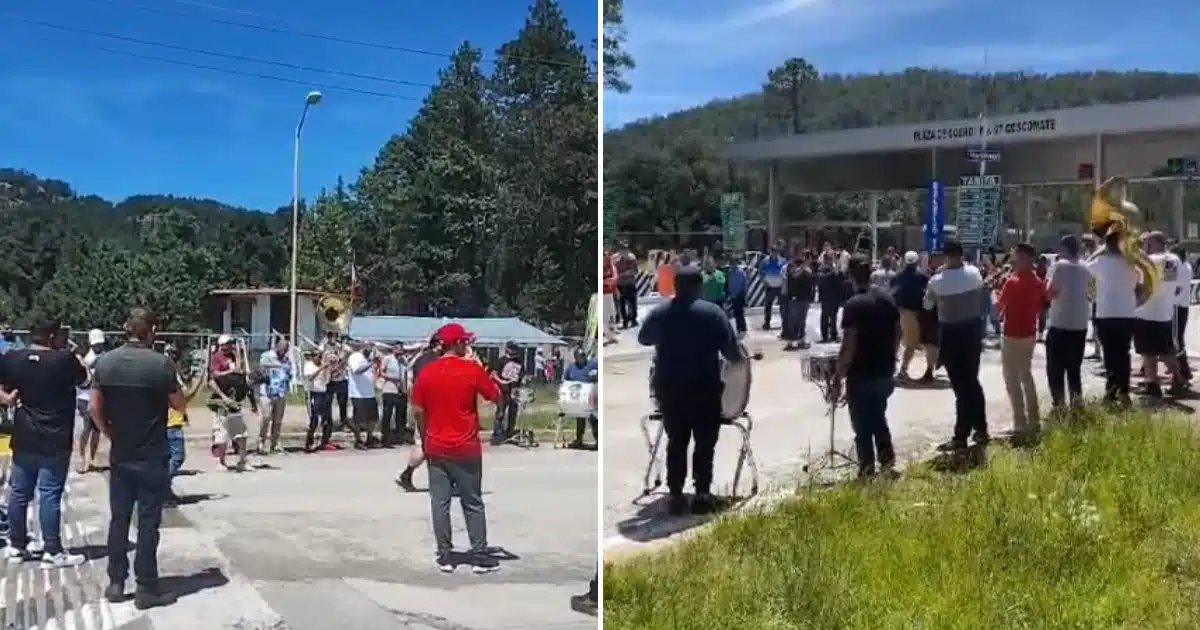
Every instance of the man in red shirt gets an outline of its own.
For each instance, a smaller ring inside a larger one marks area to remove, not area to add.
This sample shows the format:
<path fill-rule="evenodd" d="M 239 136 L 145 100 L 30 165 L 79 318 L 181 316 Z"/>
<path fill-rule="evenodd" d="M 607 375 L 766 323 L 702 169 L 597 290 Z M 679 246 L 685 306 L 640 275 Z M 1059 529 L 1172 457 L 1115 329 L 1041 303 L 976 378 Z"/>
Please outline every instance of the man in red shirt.
<path fill-rule="evenodd" d="M 1040 422 L 1037 392 L 1032 372 L 1032 360 L 1038 332 L 1038 321 L 1047 297 L 1044 281 L 1034 272 L 1036 252 L 1032 246 L 1022 242 L 1015 249 L 1012 257 L 1013 273 L 1001 287 L 997 305 L 1003 321 L 1003 336 L 1001 350 L 1002 369 L 1007 392 L 1013 409 L 1014 431 L 1018 439 L 1034 439 L 1040 431 Z"/>
<path fill-rule="evenodd" d="M 483 366 L 468 356 L 473 337 L 461 324 L 453 323 L 442 327 L 433 335 L 442 348 L 442 356 L 421 369 L 414 384 L 411 398 L 415 420 L 422 429 L 428 474 L 433 528 L 436 542 L 437 564 L 442 572 L 452 572 L 456 566 L 453 556 L 450 504 L 456 490 L 460 499 L 471 547 L 469 562 L 475 573 L 487 573 L 498 569 L 498 562 L 487 554 L 487 526 L 481 486 L 482 470 L 482 450 L 479 435 L 479 397 L 495 404 L 501 398 L 498 386 Z"/>

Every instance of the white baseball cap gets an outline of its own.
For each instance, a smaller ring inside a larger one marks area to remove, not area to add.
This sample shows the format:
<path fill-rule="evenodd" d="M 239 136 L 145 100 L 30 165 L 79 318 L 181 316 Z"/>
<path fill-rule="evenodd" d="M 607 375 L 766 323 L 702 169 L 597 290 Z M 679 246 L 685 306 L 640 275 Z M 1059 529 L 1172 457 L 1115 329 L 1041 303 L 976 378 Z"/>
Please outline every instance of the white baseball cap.
<path fill-rule="evenodd" d="M 907 251 L 904 255 L 904 262 L 909 265 L 919 263 L 919 255 L 914 251 Z"/>
<path fill-rule="evenodd" d="M 217 341 L 217 345 L 225 345 L 233 342 L 233 340 L 231 336 L 227 334 L 223 334 L 218 337 Z"/>
<path fill-rule="evenodd" d="M 105 336 L 103 331 L 99 329 L 90 329 L 87 335 L 88 343 L 89 346 L 103 345 L 106 341 Z"/>

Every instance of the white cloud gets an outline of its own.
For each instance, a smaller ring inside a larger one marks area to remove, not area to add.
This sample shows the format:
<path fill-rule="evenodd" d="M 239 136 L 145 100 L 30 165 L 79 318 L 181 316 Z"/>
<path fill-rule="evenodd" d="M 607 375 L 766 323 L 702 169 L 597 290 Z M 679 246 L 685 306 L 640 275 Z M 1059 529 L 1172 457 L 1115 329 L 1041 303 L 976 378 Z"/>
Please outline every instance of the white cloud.
<path fill-rule="evenodd" d="M 1035 68 L 1039 69 L 1075 68 L 1089 64 L 1098 64 L 1111 61 L 1121 53 L 1121 47 L 1111 43 L 1083 43 L 1079 44 L 1035 42 L 1010 42 L 1006 43 L 952 47 L 934 47 L 920 49 L 906 65 L 933 66 L 968 71 L 1002 71 Z"/>

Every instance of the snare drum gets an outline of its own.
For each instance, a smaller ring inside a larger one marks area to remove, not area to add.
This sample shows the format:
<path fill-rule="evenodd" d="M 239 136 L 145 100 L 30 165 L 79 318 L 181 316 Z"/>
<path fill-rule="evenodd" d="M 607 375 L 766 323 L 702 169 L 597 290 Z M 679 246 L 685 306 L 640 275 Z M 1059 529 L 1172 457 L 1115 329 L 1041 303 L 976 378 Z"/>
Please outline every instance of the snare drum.
<path fill-rule="evenodd" d="M 803 357 L 802 362 L 802 375 L 805 381 L 816 383 L 826 383 L 834 379 L 838 358 L 838 351 L 823 350 L 825 351 L 815 351 Z"/>
<path fill-rule="evenodd" d="M 534 393 L 533 389 L 529 387 L 518 387 L 513 389 L 512 397 L 520 408 L 524 408 L 533 401 Z"/>
<path fill-rule="evenodd" d="M 588 418 L 596 414 L 597 406 L 597 389 L 594 383 L 568 381 L 560 385 L 558 393 L 558 401 L 559 411 L 562 416 L 569 418 Z"/>

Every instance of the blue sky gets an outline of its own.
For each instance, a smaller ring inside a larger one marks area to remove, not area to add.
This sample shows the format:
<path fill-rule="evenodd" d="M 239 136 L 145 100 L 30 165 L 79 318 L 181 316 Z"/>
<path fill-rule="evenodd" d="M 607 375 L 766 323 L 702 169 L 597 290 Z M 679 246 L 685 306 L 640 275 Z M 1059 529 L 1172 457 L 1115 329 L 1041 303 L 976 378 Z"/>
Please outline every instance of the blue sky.
<path fill-rule="evenodd" d="M 164 193 L 208 198 L 268 211 L 291 202 L 292 136 L 308 87 L 176 66 L 97 51 L 96 46 L 214 66 L 399 95 L 410 100 L 388 99 L 323 88 L 325 99 L 309 116 L 303 135 L 302 196 L 309 197 L 341 175 L 352 182 L 389 137 L 405 128 L 429 89 L 312 73 L 197 55 L 45 29 L 14 20 L 12 16 L 180 46 L 433 85 L 445 59 L 368 48 L 207 23 L 202 18 L 257 22 L 293 30 L 448 53 L 468 38 L 489 57 L 522 27 L 529 4 L 522 0 L 443 0 L 435 2 L 356 0 L 141 0 L 142 4 L 199 17 L 178 17 L 135 10 L 139 0 L 45 0 L 39 3 L 5 3 L 0 18 L 0 167 L 17 167 L 69 182 L 76 190 L 116 200 L 135 193 Z M 582 44 L 590 46 L 598 27 L 596 0 L 558 0 Z"/>
<path fill-rule="evenodd" d="M 768 70 L 791 56 L 805 57 L 821 72 L 852 73 L 890 71 L 915 66 L 935 66 L 972 71 L 1021 70 L 1047 72 L 1080 69 L 1132 68 L 1200 71 L 1200 9 L 1194 0 L 1154 0 L 1132 4 L 1125 0 L 1008 0 L 1004 2 L 976 2 L 961 0 L 625 0 L 628 47 L 639 67 L 629 75 L 634 91 L 627 95 L 605 94 L 604 126 L 611 128 L 647 116 L 662 114 L 759 89 Z"/>

